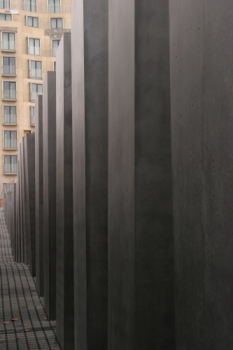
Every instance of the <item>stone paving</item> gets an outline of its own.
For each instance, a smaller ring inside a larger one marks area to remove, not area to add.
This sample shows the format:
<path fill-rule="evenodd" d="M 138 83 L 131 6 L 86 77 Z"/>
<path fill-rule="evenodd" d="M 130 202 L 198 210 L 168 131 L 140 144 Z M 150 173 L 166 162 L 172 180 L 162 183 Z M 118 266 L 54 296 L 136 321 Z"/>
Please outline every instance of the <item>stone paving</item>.
<path fill-rule="evenodd" d="M 41 299 L 38 296 L 35 285 L 34 280 L 31 276 L 27 265 L 20 263 L 14 263 L 10 245 L 10 238 L 5 223 L 3 210 L 0 208 L 0 350 L 35 350 L 39 349 L 46 350 L 60 350 L 55 333 L 55 322 L 49 322 L 46 318 Z"/>

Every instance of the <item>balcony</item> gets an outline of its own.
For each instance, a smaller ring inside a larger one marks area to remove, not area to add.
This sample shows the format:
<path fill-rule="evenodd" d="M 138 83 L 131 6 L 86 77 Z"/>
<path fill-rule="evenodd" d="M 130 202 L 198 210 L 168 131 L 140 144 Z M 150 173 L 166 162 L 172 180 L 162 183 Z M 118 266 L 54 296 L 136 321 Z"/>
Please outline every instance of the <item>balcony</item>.
<path fill-rule="evenodd" d="M 36 1 L 26 1 L 28 0 L 24 1 L 24 10 L 30 12 L 37 12 L 37 6 Z"/>
<path fill-rule="evenodd" d="M 2 51 L 11 52 L 16 52 L 15 42 L 3 41 L 2 42 Z"/>
<path fill-rule="evenodd" d="M 41 52 L 40 47 L 32 46 L 28 46 L 28 54 L 31 55 L 35 55 L 40 56 Z"/>
<path fill-rule="evenodd" d="M 8 101 L 16 101 L 16 91 L 14 90 L 3 90 L 2 95 L 2 99 Z"/>
<path fill-rule="evenodd" d="M 62 11 L 62 6 L 59 4 L 48 4 L 48 13 L 52 14 L 55 13 L 61 13 Z"/>
<path fill-rule="evenodd" d="M 2 75 L 5 76 L 16 76 L 16 67 L 11 65 L 3 65 L 2 70 Z"/>
<path fill-rule="evenodd" d="M 43 14 L 48 13 L 52 14 L 61 13 L 70 13 L 70 4 L 68 4 L 64 1 L 62 1 L 62 5 L 59 1 L 42 1 L 36 0 L 38 1 L 20 0 L 16 0 L 12 1 L 8 0 L 0 0 L 0 9 L 13 9 L 13 10 L 17 9 L 20 11 L 25 11 L 31 13 L 41 13 Z"/>
<path fill-rule="evenodd" d="M 17 174 L 17 163 L 15 164 L 4 164 L 4 175 L 8 175 Z"/>
<path fill-rule="evenodd" d="M 4 139 L 3 142 L 3 149 L 6 150 L 17 150 L 17 139 Z"/>
<path fill-rule="evenodd" d="M 29 77 L 35 79 L 42 79 L 42 69 L 30 69 L 29 72 Z"/>
<path fill-rule="evenodd" d="M 3 125 L 17 125 L 17 115 L 15 114 L 4 114 L 3 117 Z"/>

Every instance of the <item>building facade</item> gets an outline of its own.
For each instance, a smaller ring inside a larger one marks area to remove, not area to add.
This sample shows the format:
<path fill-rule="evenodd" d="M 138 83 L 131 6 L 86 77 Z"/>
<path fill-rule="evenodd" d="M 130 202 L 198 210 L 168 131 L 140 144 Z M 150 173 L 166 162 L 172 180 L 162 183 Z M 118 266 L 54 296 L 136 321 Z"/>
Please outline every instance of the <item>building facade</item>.
<path fill-rule="evenodd" d="M 56 70 L 56 51 L 63 32 L 70 31 L 70 10 L 71 0 L 19 0 L 15 1 L 11 0 L 0 0 L 0 29 L 1 41 L 0 45 L 1 58 L 1 81 L 0 116 L 1 120 L 0 145 L 0 188 L 4 188 L 4 184 L 15 180 L 17 176 L 18 148 L 23 136 L 28 133 L 33 132 L 35 124 L 34 116 L 35 108 L 35 102 L 38 94 L 42 94 L 42 81 L 47 71 Z"/>

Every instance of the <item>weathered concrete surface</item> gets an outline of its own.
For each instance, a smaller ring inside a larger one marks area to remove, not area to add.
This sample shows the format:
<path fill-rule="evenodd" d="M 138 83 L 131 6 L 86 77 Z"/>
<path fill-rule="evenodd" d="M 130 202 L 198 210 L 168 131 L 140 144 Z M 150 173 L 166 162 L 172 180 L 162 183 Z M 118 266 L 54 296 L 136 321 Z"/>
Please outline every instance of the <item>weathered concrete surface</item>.
<path fill-rule="evenodd" d="M 6 193 L 4 195 L 4 199 L 2 205 L 4 213 L 6 225 L 10 236 L 10 240 L 12 249 L 12 255 L 14 255 L 15 249 L 15 205 L 16 201 L 15 194 L 16 184 L 14 183 L 9 183 L 7 187 Z"/>
<path fill-rule="evenodd" d="M 27 159 L 26 139 L 25 135 L 22 139 L 20 146 L 21 151 L 20 156 L 20 165 L 22 178 L 21 179 L 21 183 L 22 189 L 21 196 L 22 218 L 21 217 L 22 223 L 22 232 L 24 244 L 24 260 L 23 260 L 28 266 L 30 263 L 30 209 L 30 204 L 28 199 L 29 197 L 28 193 L 29 189 L 28 184 L 28 168 L 26 159 Z"/>
<path fill-rule="evenodd" d="M 17 222 L 17 191 L 17 185 L 15 182 L 13 191 L 14 195 L 14 199 L 13 208 L 14 213 L 13 222 L 12 234 L 13 236 L 13 255 L 15 259 L 16 245 L 15 247 L 16 242 L 16 238 Z"/>
<path fill-rule="evenodd" d="M 73 160 L 74 226 L 74 255 L 75 269 L 74 273 L 75 293 L 75 349 L 96 350 L 107 350 L 107 143 L 108 127 L 107 119 L 108 113 L 107 88 L 108 82 L 107 61 L 108 4 L 108 0 L 82 0 L 73 2 L 72 9 L 72 107 L 73 119 Z"/>
<path fill-rule="evenodd" d="M 44 305 L 48 319 L 52 320 L 56 319 L 56 72 L 48 72 L 47 73 L 43 86 L 43 218 L 44 224 L 43 228 L 44 240 Z"/>
<path fill-rule="evenodd" d="M 176 268 L 176 303 L 177 349 L 186 349 L 193 350 L 200 349 L 227 350 L 233 348 L 233 306 L 232 301 L 233 279 L 233 237 L 232 233 L 233 221 L 233 179 L 232 175 L 233 161 L 233 82 L 232 69 L 233 55 L 232 44 L 233 38 L 232 1 L 226 0 L 219 1 L 203 0 L 171 0 L 170 6 L 171 66 L 172 126 L 173 176 Z"/>
<path fill-rule="evenodd" d="M 71 78 L 71 33 L 64 33 L 57 50 L 56 69 L 57 74 L 56 79 L 57 102 L 56 109 L 56 150 L 57 154 L 56 159 L 56 178 L 57 194 L 56 201 L 57 219 L 56 223 L 57 233 L 57 245 L 56 249 L 57 258 L 56 262 L 57 266 L 57 299 L 56 318 L 57 336 L 60 344 L 63 350 L 74 350 L 74 281 L 73 228 L 73 169 L 72 165 L 73 161 L 72 152 L 72 111 Z"/>
<path fill-rule="evenodd" d="M 109 0 L 109 7 L 109 246 L 108 263 L 109 279 L 108 350 L 175 349 L 174 273 L 172 202 L 171 140 L 170 113 L 169 39 L 168 0 L 144 1 Z"/>
<path fill-rule="evenodd" d="M 12 254 L 14 257 L 15 259 L 16 249 L 16 205 L 17 201 L 16 196 L 16 188 L 17 184 L 15 182 L 12 186 L 12 198 L 11 215 L 11 240 Z"/>
<path fill-rule="evenodd" d="M 10 236 L 9 238 L 11 243 L 12 253 L 13 256 L 15 253 L 15 213 L 16 197 L 15 199 L 16 191 L 16 184 L 14 183 L 9 183 L 4 186 L 4 199 L 2 203 L 2 206 L 5 219 L 6 226 Z M 4 249 L 4 245 L 2 245 L 3 247 Z"/>
<path fill-rule="evenodd" d="M 28 239 L 27 246 L 29 247 L 28 252 L 28 262 L 30 271 L 32 276 L 35 277 L 36 275 L 36 248 L 35 225 L 35 135 L 36 134 L 32 133 L 25 136 L 25 160 L 24 158 L 25 166 L 25 176 L 26 182 L 25 180 L 26 194 L 25 199 L 28 204 L 28 215 L 29 233 L 27 239 Z"/>
<path fill-rule="evenodd" d="M 25 157 L 24 150 L 24 136 L 20 144 L 19 155 L 20 160 L 19 163 L 19 169 L 20 175 L 19 179 L 20 183 L 19 200 L 19 204 L 20 226 L 20 239 L 19 243 L 20 247 L 20 262 L 28 263 L 28 259 L 27 234 L 28 232 L 26 222 L 26 216 L 28 219 L 27 212 L 27 204 L 29 204 L 25 202 L 25 172 L 24 155 Z"/>
<path fill-rule="evenodd" d="M 36 285 L 38 293 L 40 297 L 44 296 L 44 246 L 43 223 L 43 105 L 42 96 L 38 96 L 35 108 L 36 112 L 35 123 L 35 209 L 36 231 Z"/>
<path fill-rule="evenodd" d="M 19 160 L 20 158 L 19 165 L 19 205 L 20 225 L 20 239 L 19 243 L 20 255 L 20 262 L 27 262 L 27 257 L 25 256 L 26 248 L 26 241 L 25 236 L 26 238 L 26 232 L 24 224 L 25 224 L 25 210 L 24 189 L 24 174 L 23 169 L 24 171 L 24 165 L 23 148 L 24 138 L 22 138 L 22 141 L 19 146 Z"/>
<path fill-rule="evenodd" d="M 20 242 L 19 238 L 20 234 L 20 219 L 19 206 L 20 208 L 19 202 L 20 184 L 20 176 L 19 165 L 19 161 L 17 161 L 17 178 L 16 197 L 16 226 L 15 251 L 15 260 L 16 262 L 20 262 Z"/>

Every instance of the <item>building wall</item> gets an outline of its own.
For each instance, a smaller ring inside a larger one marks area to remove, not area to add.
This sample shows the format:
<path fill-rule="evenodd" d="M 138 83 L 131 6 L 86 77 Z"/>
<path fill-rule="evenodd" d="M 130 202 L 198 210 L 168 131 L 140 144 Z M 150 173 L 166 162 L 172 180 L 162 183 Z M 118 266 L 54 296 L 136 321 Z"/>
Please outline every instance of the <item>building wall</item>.
<path fill-rule="evenodd" d="M 30 83 L 42 84 L 43 79 L 47 71 L 54 70 L 54 64 L 56 57 L 52 56 L 52 40 L 59 40 L 64 31 L 70 31 L 70 10 L 71 0 L 64 0 L 60 7 L 60 13 L 49 13 L 48 6 L 48 0 L 37 0 L 37 12 L 33 12 L 25 11 L 25 2 L 23 0 L 19 1 L 10 1 L 10 9 L 0 9 L 0 14 L 12 14 L 12 21 L 0 20 L 0 32 L 1 36 L 0 49 L 0 64 L 1 68 L 0 73 L 0 87 L 1 91 L 0 100 L 0 192 L 4 184 L 16 179 L 17 175 L 10 173 L 5 174 L 10 170 L 4 167 L 4 155 L 18 155 L 18 148 L 22 138 L 26 133 L 34 131 L 33 119 L 31 122 L 31 109 L 36 103 L 31 102 L 30 89 Z M 16 82 L 16 101 L 11 101 L 3 100 L 3 81 L 12 81 Z M 17 125 L 4 125 L 3 110 L 4 106 L 16 106 L 17 112 Z M 15 52 L 11 51 L 3 51 L 2 32 L 11 32 L 15 33 L 16 43 Z M 10 150 L 4 148 L 4 130 L 17 130 L 17 148 Z M 16 76 L 3 75 L 3 57 L 16 57 Z M 42 78 L 30 78 L 29 71 L 29 60 L 42 61 Z M 28 38 L 33 38 L 40 39 L 40 55 L 36 55 L 28 54 Z M 63 28 L 59 29 L 51 29 L 51 18 L 63 18 Z M 27 16 L 38 17 L 39 23 L 39 27 L 32 27 L 28 26 L 26 20 Z M 26 1 L 26 6 L 30 4 L 30 1 Z M 3 1 L 1 0 L 0 7 L 2 7 Z"/>

